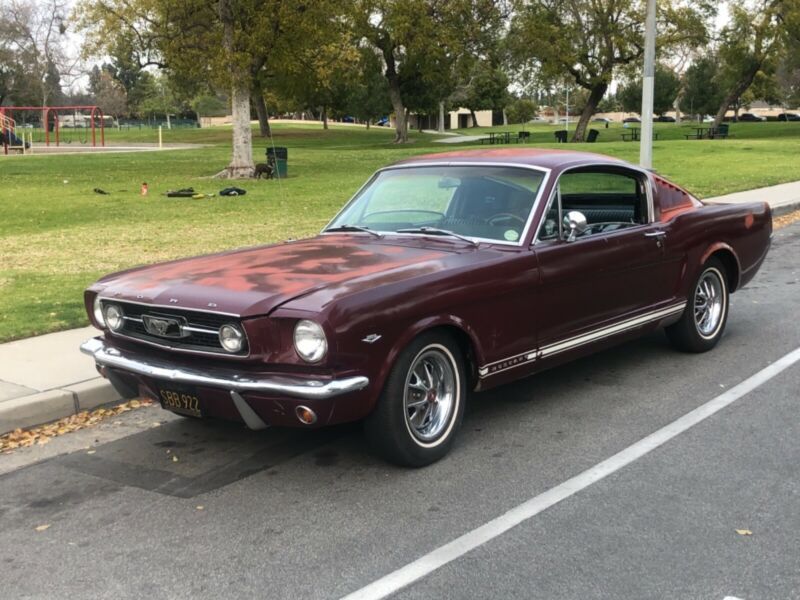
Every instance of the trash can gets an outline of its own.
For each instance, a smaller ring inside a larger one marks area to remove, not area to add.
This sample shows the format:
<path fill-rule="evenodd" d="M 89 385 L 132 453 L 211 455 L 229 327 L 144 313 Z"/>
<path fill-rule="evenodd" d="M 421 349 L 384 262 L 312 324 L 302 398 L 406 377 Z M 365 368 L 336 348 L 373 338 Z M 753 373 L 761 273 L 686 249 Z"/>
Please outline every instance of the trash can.
<path fill-rule="evenodd" d="M 274 162 L 275 166 L 275 176 L 283 178 L 288 176 L 288 151 L 286 147 L 267 147 L 266 151 L 267 163 Z"/>

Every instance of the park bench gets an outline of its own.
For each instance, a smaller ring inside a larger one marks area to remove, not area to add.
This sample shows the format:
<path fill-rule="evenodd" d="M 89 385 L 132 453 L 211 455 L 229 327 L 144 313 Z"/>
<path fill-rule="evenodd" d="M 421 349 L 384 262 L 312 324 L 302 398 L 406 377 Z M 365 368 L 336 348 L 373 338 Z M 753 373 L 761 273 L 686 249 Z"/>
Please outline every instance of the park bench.
<path fill-rule="evenodd" d="M 565 130 L 559 130 L 554 132 L 554 135 L 556 139 L 557 143 L 567 143 L 567 138 L 568 132 Z"/>
<path fill-rule="evenodd" d="M 586 140 L 587 143 L 595 143 L 599 135 L 599 131 L 595 129 L 590 129 L 587 137 Z"/>

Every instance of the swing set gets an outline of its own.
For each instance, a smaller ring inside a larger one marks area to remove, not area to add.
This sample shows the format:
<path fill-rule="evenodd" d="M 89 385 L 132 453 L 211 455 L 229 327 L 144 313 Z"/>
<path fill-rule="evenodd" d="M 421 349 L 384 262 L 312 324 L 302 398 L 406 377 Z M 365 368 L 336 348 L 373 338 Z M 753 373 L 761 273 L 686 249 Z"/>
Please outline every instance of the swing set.
<path fill-rule="evenodd" d="M 86 144 L 89 140 L 89 129 L 91 133 L 91 145 L 97 147 L 97 130 L 99 122 L 100 137 L 99 146 L 105 146 L 104 116 L 102 111 L 98 106 L 82 105 L 74 106 L 46 106 L 40 107 L 18 106 L 0 106 L 0 136 L 5 140 L 11 140 L 16 138 L 17 123 L 10 114 L 32 112 L 41 116 L 44 133 L 44 145 L 51 146 L 51 132 L 55 146 L 65 143 L 70 143 L 75 139 L 77 131 L 79 143 Z M 65 122 L 63 129 L 72 128 L 70 135 L 66 136 L 62 133 L 61 119 Z M 8 154 L 8 146 L 4 144 L 5 153 Z"/>

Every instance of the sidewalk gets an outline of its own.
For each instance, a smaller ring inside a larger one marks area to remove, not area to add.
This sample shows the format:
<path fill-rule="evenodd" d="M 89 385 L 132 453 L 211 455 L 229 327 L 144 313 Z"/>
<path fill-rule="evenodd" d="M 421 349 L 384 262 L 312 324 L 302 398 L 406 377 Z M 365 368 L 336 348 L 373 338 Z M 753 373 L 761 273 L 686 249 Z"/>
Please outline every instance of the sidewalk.
<path fill-rule="evenodd" d="M 710 198 L 704 200 L 703 202 L 719 204 L 738 204 L 751 202 L 764 201 L 769 203 L 775 216 L 800 208 L 800 181 L 788 183 Z"/>
<path fill-rule="evenodd" d="M 119 397 L 107 381 L 99 376 L 91 359 L 78 351 L 79 344 L 99 332 L 92 327 L 86 327 L 0 344 L 0 434 L 19 427 L 24 428 L 48 422 L 118 400 Z"/>
<path fill-rule="evenodd" d="M 82 354 L 78 349 L 79 344 L 99 333 L 95 328 L 86 327 L 0 344 L 0 435 L 13 429 L 35 426 L 118 400 L 119 397 L 107 381 L 99 376 L 90 357 Z M 800 208 L 800 181 L 705 199 L 707 203 L 740 203 L 768 201 L 775 216 Z"/>

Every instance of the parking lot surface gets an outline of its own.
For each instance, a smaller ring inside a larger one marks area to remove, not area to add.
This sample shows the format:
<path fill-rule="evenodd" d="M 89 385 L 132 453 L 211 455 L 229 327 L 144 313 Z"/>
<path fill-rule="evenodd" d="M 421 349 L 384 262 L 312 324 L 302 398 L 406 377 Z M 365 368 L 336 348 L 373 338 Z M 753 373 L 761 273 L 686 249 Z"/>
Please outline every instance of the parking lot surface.
<path fill-rule="evenodd" d="M 153 408 L 135 410 L 99 427 L 59 438 L 47 445 L 0 457 L 0 587 L 3 597 L 142 598 L 252 597 L 275 598 L 340 598 L 359 590 L 603 461 L 708 402 L 800 347 L 800 223 L 778 231 L 767 262 L 751 285 L 733 295 L 726 335 L 715 350 L 700 356 L 676 353 L 660 332 L 500 389 L 473 396 L 455 451 L 438 464 L 417 471 L 391 467 L 370 454 L 358 425 L 319 431 L 274 430 L 251 432 L 231 424 L 186 420 Z M 396 598 L 702 598 L 783 599 L 800 597 L 800 469 L 798 404 L 800 361 L 774 376 L 726 407 L 633 462 L 393 592 Z"/>

